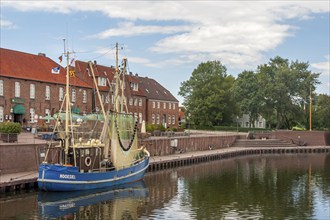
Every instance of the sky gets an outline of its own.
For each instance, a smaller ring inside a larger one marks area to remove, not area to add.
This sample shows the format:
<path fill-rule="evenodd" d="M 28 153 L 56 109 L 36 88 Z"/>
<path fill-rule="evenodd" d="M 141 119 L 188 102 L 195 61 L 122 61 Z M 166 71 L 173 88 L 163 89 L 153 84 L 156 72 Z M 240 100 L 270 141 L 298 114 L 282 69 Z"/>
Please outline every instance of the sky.
<path fill-rule="evenodd" d="M 119 58 L 127 57 L 129 71 L 140 76 L 152 78 L 159 82 L 166 88 L 181 102 L 185 101 L 178 94 L 182 82 L 189 79 L 193 71 L 200 63 L 209 61 L 218 60 L 227 68 L 227 74 L 235 77 L 244 70 L 256 70 L 259 65 L 267 63 L 277 55 L 290 61 L 309 62 L 311 72 L 320 73 L 319 84 L 315 92 L 330 95 L 330 0 L 310 1 L 305 0 L 301 1 L 280 0 L 268 1 L 199 1 L 195 0 L 161 1 L 109 1 L 105 0 L 83 1 L 52 1 L 0 0 L 1 11 L 0 20 L 1 27 L 0 40 L 0 47 L 33 54 L 44 53 L 56 62 L 65 49 L 73 52 L 76 59 L 84 61 L 96 60 L 99 64 L 107 66 L 115 65 L 115 45 L 117 41 L 120 47 Z"/>

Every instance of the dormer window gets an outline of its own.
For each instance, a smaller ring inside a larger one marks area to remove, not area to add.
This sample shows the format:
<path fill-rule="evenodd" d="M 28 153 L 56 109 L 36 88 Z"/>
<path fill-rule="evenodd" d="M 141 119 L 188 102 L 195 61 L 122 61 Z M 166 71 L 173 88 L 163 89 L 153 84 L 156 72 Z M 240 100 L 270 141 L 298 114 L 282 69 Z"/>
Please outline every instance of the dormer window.
<path fill-rule="evenodd" d="M 134 91 L 138 91 L 138 83 L 131 82 L 130 85 L 132 90 Z"/>
<path fill-rule="evenodd" d="M 106 86 L 106 78 L 104 77 L 98 77 L 98 86 Z"/>

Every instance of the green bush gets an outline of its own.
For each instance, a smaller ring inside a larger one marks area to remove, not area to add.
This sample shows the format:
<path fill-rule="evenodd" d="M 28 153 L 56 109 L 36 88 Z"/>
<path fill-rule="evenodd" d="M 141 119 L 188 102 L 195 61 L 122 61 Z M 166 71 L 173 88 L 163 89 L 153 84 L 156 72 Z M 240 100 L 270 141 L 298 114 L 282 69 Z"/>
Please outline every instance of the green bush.
<path fill-rule="evenodd" d="M 18 134 L 21 132 L 21 127 L 20 123 L 10 122 L 3 122 L 1 123 L 0 124 L 0 133 L 15 134 L 13 133 Z"/>
<path fill-rule="evenodd" d="M 163 125 L 151 124 L 147 124 L 146 127 L 146 131 L 151 133 L 152 132 L 156 130 L 162 131 L 163 132 L 165 131 L 165 127 Z"/>

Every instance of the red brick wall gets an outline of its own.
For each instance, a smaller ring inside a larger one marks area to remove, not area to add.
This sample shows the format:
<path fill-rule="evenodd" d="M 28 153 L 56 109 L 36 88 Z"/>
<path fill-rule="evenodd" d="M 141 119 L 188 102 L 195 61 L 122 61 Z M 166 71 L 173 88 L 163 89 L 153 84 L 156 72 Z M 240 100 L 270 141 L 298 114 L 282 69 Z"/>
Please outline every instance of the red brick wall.
<path fill-rule="evenodd" d="M 171 146 L 171 140 L 177 139 L 177 151 L 182 150 L 183 152 L 198 151 L 209 150 L 210 145 L 214 149 L 218 149 L 222 148 L 229 147 L 233 144 L 236 139 L 236 136 L 213 136 L 195 137 L 191 137 L 187 136 L 185 137 L 161 138 L 139 140 L 139 144 L 145 146 L 150 153 L 151 156 L 169 155 L 174 153 L 174 150 Z"/>
<path fill-rule="evenodd" d="M 277 139 L 291 140 L 289 139 L 297 140 L 300 138 L 301 141 L 306 142 L 308 146 L 329 146 L 330 144 L 330 132 L 324 131 L 290 131 L 282 130 L 284 131 L 279 130 L 274 132 L 276 140 Z"/>
<path fill-rule="evenodd" d="M 0 145 L 0 174 L 16 173 L 19 172 L 37 171 L 40 163 L 39 148 L 43 148 L 44 144 L 40 145 L 34 144 L 21 144 L 23 145 L 15 144 L 9 144 L 7 145 Z"/>

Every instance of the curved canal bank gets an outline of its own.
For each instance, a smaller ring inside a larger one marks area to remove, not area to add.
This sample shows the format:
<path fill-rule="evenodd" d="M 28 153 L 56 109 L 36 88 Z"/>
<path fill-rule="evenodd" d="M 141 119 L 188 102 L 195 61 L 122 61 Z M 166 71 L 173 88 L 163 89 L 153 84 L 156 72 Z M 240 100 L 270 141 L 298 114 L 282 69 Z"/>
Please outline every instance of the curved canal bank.
<path fill-rule="evenodd" d="M 219 132 L 211 132 L 207 134 L 194 134 L 190 136 L 180 137 L 171 136 L 167 137 L 159 137 L 141 141 L 151 153 L 150 164 L 148 171 L 151 172 L 199 163 L 230 158 L 247 155 L 280 154 L 309 154 L 330 153 L 330 146 L 297 146 L 294 142 L 296 136 L 300 137 L 300 133 L 280 134 L 292 142 L 275 139 L 272 135 L 270 139 L 265 139 L 247 140 L 244 144 L 236 145 L 247 136 L 243 134 Z M 29 134 L 23 134 L 18 143 L 4 144 L 0 144 L 0 193 L 28 189 L 37 187 L 36 183 L 38 167 L 44 156 L 46 141 L 36 140 Z M 323 143 L 327 144 L 328 133 L 320 133 L 316 136 L 314 132 L 311 141 L 323 139 Z M 302 135 L 304 142 L 309 141 Z"/>
<path fill-rule="evenodd" d="M 180 154 L 163 156 L 155 156 L 150 158 L 150 164 L 147 172 L 153 172 L 161 170 L 184 166 L 212 161 L 225 159 L 249 155 L 283 154 L 317 154 L 330 153 L 330 146 L 316 146 L 310 147 L 298 146 L 296 147 L 281 147 L 273 148 L 257 147 L 251 148 L 233 147 L 224 149 L 203 151 L 189 152 L 184 153 Z M 1 175 L 0 184 L 0 192 L 2 193 L 21 190 L 25 190 L 37 187 L 37 178 L 38 174 L 37 171 L 31 171 L 29 172 L 23 172 L 8 174 Z"/>

